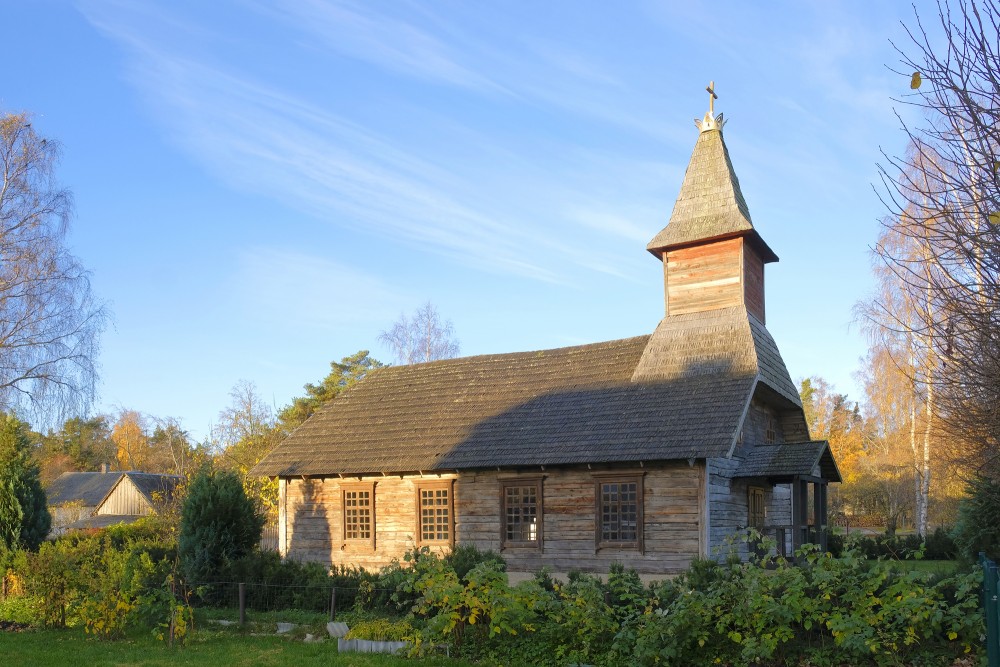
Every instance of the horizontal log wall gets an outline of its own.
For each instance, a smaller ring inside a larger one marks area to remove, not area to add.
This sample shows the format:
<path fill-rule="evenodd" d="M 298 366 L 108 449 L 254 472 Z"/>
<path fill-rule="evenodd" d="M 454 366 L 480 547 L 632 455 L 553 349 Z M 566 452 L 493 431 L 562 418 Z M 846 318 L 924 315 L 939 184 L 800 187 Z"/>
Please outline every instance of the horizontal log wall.
<path fill-rule="evenodd" d="M 501 540 L 500 480 L 517 478 L 517 473 L 482 472 L 458 474 L 454 487 L 456 542 L 502 552 L 511 572 L 532 572 L 546 565 L 557 571 L 579 570 L 605 572 L 612 562 L 622 562 L 645 574 L 665 574 L 681 571 L 698 555 L 707 553 L 703 545 L 704 467 L 683 462 L 652 465 L 634 471 L 642 474 L 644 495 L 644 549 L 597 548 L 595 540 L 595 471 L 582 469 L 544 471 L 542 498 L 542 547 L 502 547 Z M 341 484 L 357 484 L 357 478 L 343 481 L 337 478 L 284 480 L 283 513 L 287 520 L 281 540 L 284 554 L 296 560 L 359 566 L 372 569 L 384 566 L 416 545 L 416 484 L 420 481 L 439 480 L 438 476 L 373 477 L 375 485 L 375 544 L 344 542 L 342 525 Z M 537 479 L 540 473 L 537 469 L 524 476 Z M 434 547 L 441 553 L 447 547 Z"/>
<path fill-rule="evenodd" d="M 667 574 L 681 571 L 702 552 L 702 518 L 704 469 L 700 461 L 692 466 L 685 462 L 650 465 L 634 469 L 643 475 L 643 549 L 596 548 L 595 476 L 612 471 L 577 469 L 545 470 L 543 484 L 543 539 L 541 547 L 505 547 L 501 544 L 499 481 L 517 478 L 516 474 L 494 471 L 460 475 L 458 483 L 458 537 L 460 542 L 474 544 L 479 548 L 501 551 L 511 572 L 533 572 L 545 565 L 558 572 L 578 570 L 606 573 L 611 563 L 620 562 L 644 574 Z M 538 470 L 524 474 L 537 478 Z"/>
<path fill-rule="evenodd" d="M 367 540 L 345 540 L 343 533 L 343 515 L 340 485 L 357 485 L 358 478 L 341 479 L 337 478 L 291 479 L 285 480 L 284 513 L 286 524 L 283 537 L 285 554 L 291 559 L 376 569 L 386 565 L 417 545 L 416 487 L 420 481 L 434 482 L 454 479 L 454 475 L 440 476 L 412 476 L 364 477 L 365 482 L 374 481 L 375 538 L 373 544 Z M 431 549 L 440 552 L 448 551 L 447 547 L 436 546 Z"/>

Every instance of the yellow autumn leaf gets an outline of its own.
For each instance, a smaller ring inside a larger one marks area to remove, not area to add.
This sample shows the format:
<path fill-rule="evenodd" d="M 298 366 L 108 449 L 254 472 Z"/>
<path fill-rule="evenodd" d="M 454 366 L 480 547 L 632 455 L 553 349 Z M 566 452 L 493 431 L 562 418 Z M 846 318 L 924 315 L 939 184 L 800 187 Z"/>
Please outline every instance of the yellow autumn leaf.
<path fill-rule="evenodd" d="M 952 631 L 948 633 L 948 639 L 951 640 L 955 640 L 958 636 L 957 632 Z"/>
<path fill-rule="evenodd" d="M 995 226 L 1000 226 L 1000 212 L 994 212 L 989 214 L 988 218 L 990 223 Z"/>
<path fill-rule="evenodd" d="M 915 90 L 919 88 L 922 82 L 922 78 L 920 73 L 921 72 L 917 71 L 912 74 L 910 85 L 910 88 Z"/>
<path fill-rule="evenodd" d="M 993 170 L 995 174 L 999 172 L 1000 172 L 1000 161 L 995 160 L 993 163 Z"/>

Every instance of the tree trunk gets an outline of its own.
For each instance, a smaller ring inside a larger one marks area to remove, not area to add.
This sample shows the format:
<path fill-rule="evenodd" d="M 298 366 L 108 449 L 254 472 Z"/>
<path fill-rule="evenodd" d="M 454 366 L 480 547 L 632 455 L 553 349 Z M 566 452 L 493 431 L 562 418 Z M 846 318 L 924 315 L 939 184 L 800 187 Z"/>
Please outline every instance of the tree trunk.
<path fill-rule="evenodd" d="M 915 379 L 911 380 L 912 392 L 910 407 L 910 432 L 909 437 L 914 466 L 914 524 L 919 527 L 919 523 L 922 509 L 922 490 L 921 467 L 919 463 L 919 458 L 917 440 L 916 406 L 918 395 Z"/>
<path fill-rule="evenodd" d="M 920 482 L 920 487 L 918 491 L 920 499 L 920 513 L 917 519 L 917 532 L 923 537 L 928 536 L 928 512 L 930 479 L 931 475 L 930 464 L 931 441 L 933 424 L 934 396 L 933 378 L 928 377 L 927 386 L 927 395 L 925 407 L 925 425 L 921 466 L 918 478 Z"/>

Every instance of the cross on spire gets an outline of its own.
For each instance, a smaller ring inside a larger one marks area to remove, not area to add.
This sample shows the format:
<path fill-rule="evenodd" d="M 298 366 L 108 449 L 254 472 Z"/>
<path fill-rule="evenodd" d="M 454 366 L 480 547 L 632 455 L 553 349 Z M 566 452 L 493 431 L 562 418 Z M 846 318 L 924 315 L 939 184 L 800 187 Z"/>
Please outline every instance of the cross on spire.
<path fill-rule="evenodd" d="M 714 81 L 710 81 L 709 85 L 705 89 L 709 94 L 709 108 L 703 119 L 695 119 L 696 126 L 703 132 L 711 130 L 722 130 L 725 121 L 721 113 L 716 117 L 714 110 L 714 101 L 719 98 L 714 89 Z"/>

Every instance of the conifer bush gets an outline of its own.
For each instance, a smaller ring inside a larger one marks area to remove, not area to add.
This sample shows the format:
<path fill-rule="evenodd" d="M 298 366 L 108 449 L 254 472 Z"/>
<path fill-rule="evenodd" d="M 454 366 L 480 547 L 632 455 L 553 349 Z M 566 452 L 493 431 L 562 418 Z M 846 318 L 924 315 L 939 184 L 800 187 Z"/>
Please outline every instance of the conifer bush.
<path fill-rule="evenodd" d="M 959 517 L 954 532 L 954 537 L 962 557 L 975 562 L 979 553 L 983 552 L 994 561 L 1000 561 L 1000 521 L 996 518 L 1000 517 L 1000 482 L 984 477 L 976 477 L 969 482 L 966 493 L 959 506 Z"/>
<path fill-rule="evenodd" d="M 206 469 L 201 470 L 191 482 L 182 508 L 178 547 L 181 572 L 187 583 L 193 586 L 217 581 L 234 562 L 250 554 L 260 541 L 264 519 L 246 493 L 238 476 L 231 472 Z"/>

